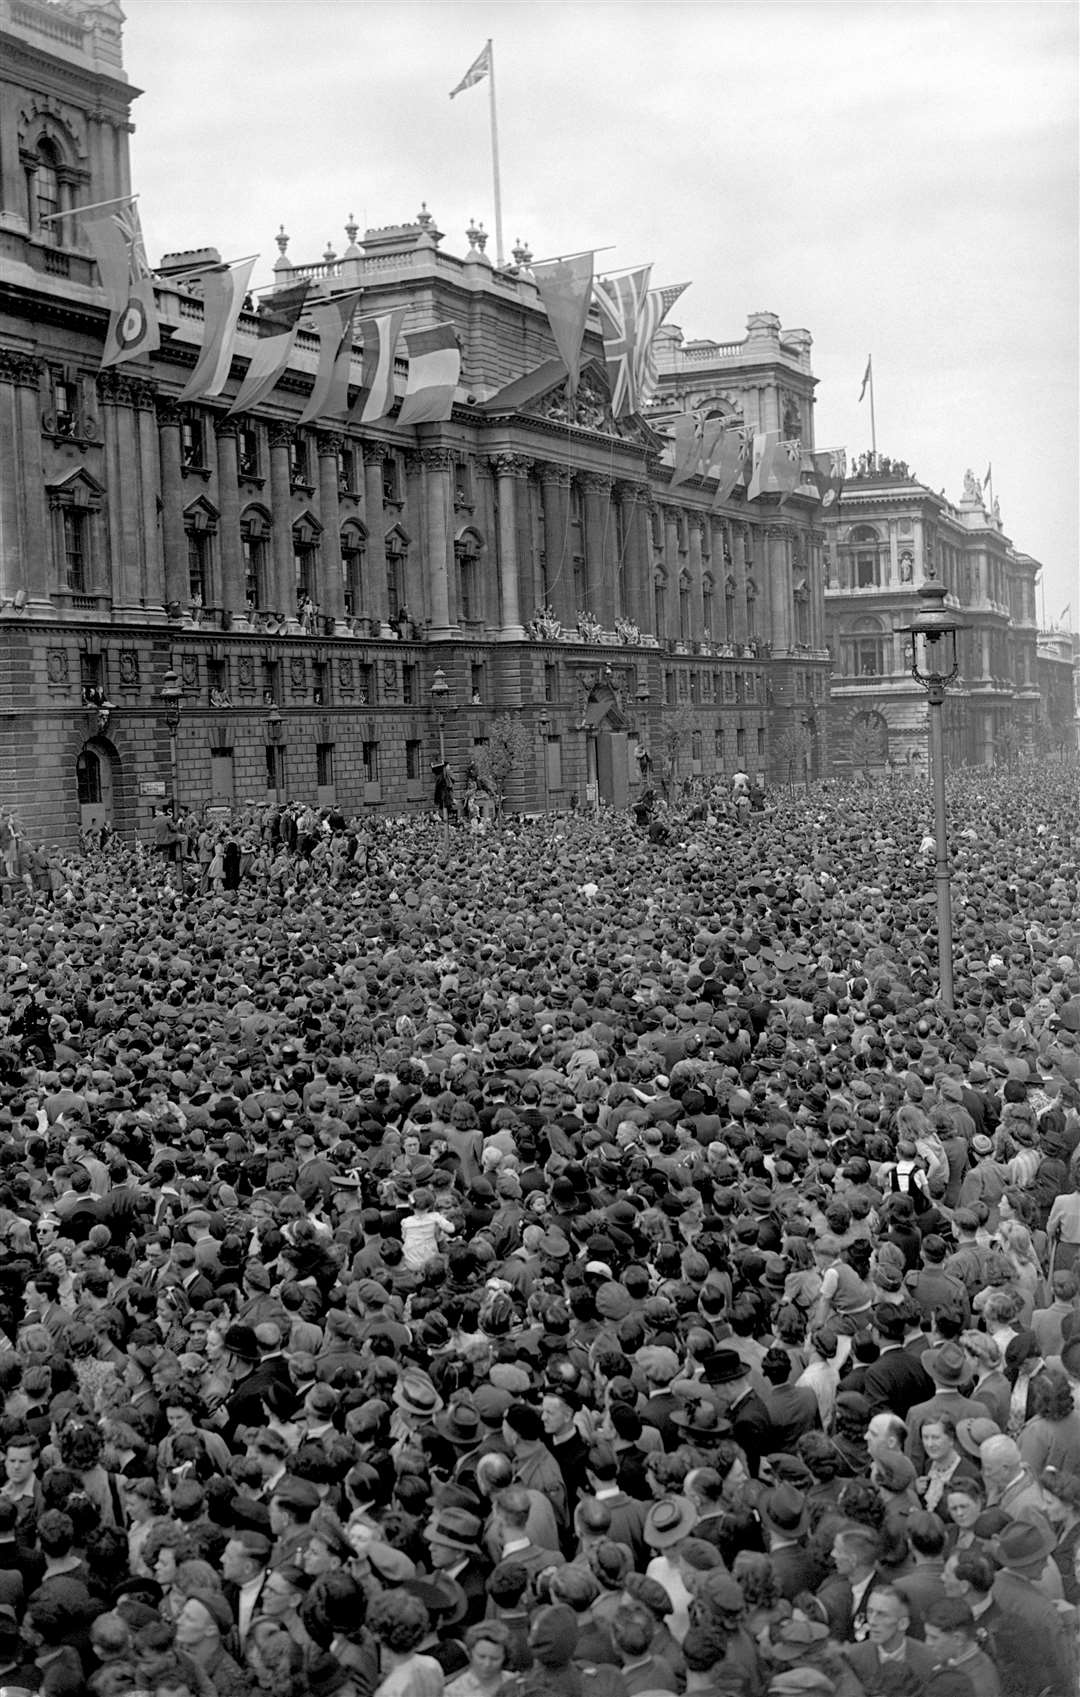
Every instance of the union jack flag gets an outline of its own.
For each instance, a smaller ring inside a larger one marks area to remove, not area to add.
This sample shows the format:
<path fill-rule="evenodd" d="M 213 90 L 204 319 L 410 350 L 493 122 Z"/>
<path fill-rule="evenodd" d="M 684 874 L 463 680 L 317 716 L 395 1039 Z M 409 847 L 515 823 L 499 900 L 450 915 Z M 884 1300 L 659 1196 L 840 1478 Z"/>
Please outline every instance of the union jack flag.
<path fill-rule="evenodd" d="M 597 279 L 594 286 L 594 295 L 599 311 L 611 392 L 612 415 L 617 418 L 639 411 L 638 376 L 638 347 L 651 269 L 650 265 L 611 278 Z"/>
<path fill-rule="evenodd" d="M 842 449 L 815 452 L 812 457 L 820 501 L 825 508 L 838 504 L 846 475 L 847 466 L 846 451 Z"/>
<path fill-rule="evenodd" d="M 645 302 L 639 334 L 636 361 L 636 380 L 639 402 L 644 406 L 656 391 L 657 371 L 654 346 L 655 337 L 671 308 L 690 284 L 686 282 L 648 291 Z"/>

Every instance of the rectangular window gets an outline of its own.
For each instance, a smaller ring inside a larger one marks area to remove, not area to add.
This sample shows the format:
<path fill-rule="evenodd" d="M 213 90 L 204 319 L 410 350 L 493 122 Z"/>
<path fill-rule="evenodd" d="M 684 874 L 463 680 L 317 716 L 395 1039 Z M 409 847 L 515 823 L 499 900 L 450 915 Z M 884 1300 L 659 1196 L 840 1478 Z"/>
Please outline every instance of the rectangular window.
<path fill-rule="evenodd" d="M 205 604 L 207 594 L 209 574 L 208 567 L 209 536 L 203 531 L 187 531 L 187 537 L 189 596 L 193 606 L 200 606 Z"/>
<path fill-rule="evenodd" d="M 313 665 L 313 703 L 317 706 L 325 706 L 330 704 L 330 668 L 327 663 L 315 661 Z"/>
<path fill-rule="evenodd" d="M 746 730 L 740 725 L 736 730 L 736 755 L 740 762 L 745 758 L 746 750 Z"/>
<path fill-rule="evenodd" d="M 340 494 L 350 496 L 358 494 L 360 489 L 358 463 L 358 455 L 352 447 L 344 446 L 338 452 L 338 482 Z"/>
<path fill-rule="evenodd" d="M 473 503 L 472 470 L 470 461 L 464 457 L 454 461 L 453 473 L 455 482 L 454 487 L 454 497 L 455 505 L 459 507 L 471 507 Z"/>
<path fill-rule="evenodd" d="M 275 745 L 265 744 L 266 789 L 276 791 L 277 787 L 278 761 L 278 750 Z"/>
<path fill-rule="evenodd" d="M 857 556 L 856 563 L 856 586 L 860 588 L 875 587 L 877 582 L 876 563 L 876 555 L 871 553 L 862 553 Z"/>
<path fill-rule="evenodd" d="M 207 659 L 207 681 L 210 705 L 224 705 L 220 698 L 228 695 L 228 677 L 227 662 L 223 659 L 216 659 L 211 657 Z"/>
<path fill-rule="evenodd" d="M 702 761 L 702 735 L 700 731 L 693 731 L 691 735 L 691 760 L 694 773 L 700 773 Z"/>
<path fill-rule="evenodd" d="M 311 597 L 316 578 L 316 549 L 311 543 L 294 543 L 294 562 L 297 602 Z"/>
<path fill-rule="evenodd" d="M 98 654 L 83 652 L 80 656 L 80 684 L 83 691 L 101 691 L 103 684 L 103 666 L 102 657 Z"/>
<path fill-rule="evenodd" d="M 65 579 L 68 589 L 77 594 L 86 594 L 88 589 L 87 516 L 84 512 L 71 508 L 63 508 L 62 513 L 62 525 Z"/>
<path fill-rule="evenodd" d="M 334 783 L 334 743 L 316 743 L 316 778 L 317 786 L 321 788 L 332 788 Z"/>
<path fill-rule="evenodd" d="M 263 697 L 264 705 L 273 705 L 277 703 L 280 673 L 278 661 L 264 660 L 262 669 L 263 683 Z"/>
<path fill-rule="evenodd" d="M 52 396 L 55 432 L 60 436 L 73 436 L 76 426 L 77 388 L 63 373 L 53 375 Z"/>
<path fill-rule="evenodd" d="M 422 743 L 418 740 L 407 740 L 405 744 L 406 770 L 406 779 L 412 781 L 419 781 L 422 776 Z"/>
<path fill-rule="evenodd" d="M 362 663 L 357 666 L 360 705 L 374 705 L 375 700 L 374 685 L 374 667 L 369 663 Z"/>
<path fill-rule="evenodd" d="M 724 735 L 723 728 L 718 726 L 714 732 L 714 757 L 719 767 L 722 767 L 724 762 Z"/>
<path fill-rule="evenodd" d="M 402 664 L 402 692 L 403 706 L 417 706 L 417 666 L 413 664 Z"/>
<path fill-rule="evenodd" d="M 245 579 L 245 597 L 247 605 L 252 611 L 265 608 L 267 604 L 266 586 L 267 546 L 264 538 L 245 532 L 242 536 L 242 549 Z"/>
<path fill-rule="evenodd" d="M 400 502 L 400 484 L 398 463 L 394 456 L 389 455 L 383 460 L 382 473 L 383 499 L 385 503 L 396 504 Z"/>
<path fill-rule="evenodd" d="M 289 446 L 290 480 L 292 485 L 310 485 L 310 464 L 307 438 L 299 435 L 294 437 Z"/>
<path fill-rule="evenodd" d="M 217 747 L 210 750 L 210 796 L 212 801 L 231 803 L 234 799 L 235 786 L 234 765 L 234 750 L 230 747 Z"/>
<path fill-rule="evenodd" d="M 182 464 L 185 468 L 206 469 L 205 439 L 204 429 L 201 419 L 193 417 L 182 420 L 181 425 L 181 452 Z"/>
<path fill-rule="evenodd" d="M 476 705 L 484 700 L 484 664 L 471 664 L 470 673 L 470 684 L 471 702 Z"/>
<path fill-rule="evenodd" d="M 258 432 L 254 426 L 244 426 L 238 433 L 238 468 L 241 477 L 248 478 L 260 477 L 261 467 Z"/>
<path fill-rule="evenodd" d="M 558 670 L 556 664 L 546 664 L 544 670 L 544 702 L 553 702 L 557 699 L 558 689 Z"/>
<path fill-rule="evenodd" d="M 362 760 L 366 784 L 378 782 L 379 773 L 378 762 L 379 743 L 365 741 L 362 745 Z"/>
<path fill-rule="evenodd" d="M 764 758 L 766 751 L 766 734 L 764 728 L 758 726 L 757 733 L 757 753 L 759 758 Z"/>
<path fill-rule="evenodd" d="M 388 546 L 385 558 L 386 565 L 387 601 L 390 619 L 394 619 L 406 601 L 404 590 L 405 575 L 404 564 L 404 554 Z"/>
<path fill-rule="evenodd" d="M 676 700 L 675 673 L 667 670 L 664 674 L 664 700 L 666 705 L 674 707 Z"/>

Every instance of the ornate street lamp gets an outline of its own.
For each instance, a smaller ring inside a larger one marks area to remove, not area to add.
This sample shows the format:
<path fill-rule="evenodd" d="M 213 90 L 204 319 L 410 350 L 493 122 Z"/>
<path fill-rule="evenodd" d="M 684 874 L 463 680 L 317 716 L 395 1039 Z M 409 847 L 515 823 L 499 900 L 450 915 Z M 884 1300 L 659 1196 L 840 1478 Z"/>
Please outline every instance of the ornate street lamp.
<path fill-rule="evenodd" d="M 169 733 L 170 751 L 170 768 L 172 799 L 172 813 L 174 820 L 179 817 L 177 734 L 182 712 L 185 690 L 175 670 L 169 668 L 164 675 L 158 696 L 164 707 L 165 722 Z"/>
<path fill-rule="evenodd" d="M 273 765 L 275 805 L 280 807 L 281 799 L 281 780 L 283 752 L 281 747 L 283 736 L 283 722 L 281 714 L 275 703 L 268 713 L 263 722 Z"/>
<path fill-rule="evenodd" d="M 430 691 L 432 706 L 435 713 L 439 740 L 439 761 L 442 766 L 446 764 L 444 726 L 449 697 L 449 685 L 444 671 L 439 667 L 433 675 Z"/>
<path fill-rule="evenodd" d="M 945 604 L 947 587 L 935 578 L 932 565 L 927 567 L 927 578 L 918 591 L 921 607 L 909 627 L 898 627 L 898 633 L 911 636 L 911 676 L 927 692 L 931 775 L 934 808 L 935 876 L 939 962 L 939 998 L 946 1010 L 954 1010 L 951 884 L 948 849 L 945 789 L 945 768 L 942 718 L 946 692 L 960 672 L 958 634 L 967 628 Z"/>
<path fill-rule="evenodd" d="M 538 726 L 541 738 L 541 760 L 544 801 L 544 812 L 545 818 L 549 810 L 549 801 L 547 763 L 547 743 L 550 724 L 550 716 L 546 708 L 542 708 L 538 716 Z"/>

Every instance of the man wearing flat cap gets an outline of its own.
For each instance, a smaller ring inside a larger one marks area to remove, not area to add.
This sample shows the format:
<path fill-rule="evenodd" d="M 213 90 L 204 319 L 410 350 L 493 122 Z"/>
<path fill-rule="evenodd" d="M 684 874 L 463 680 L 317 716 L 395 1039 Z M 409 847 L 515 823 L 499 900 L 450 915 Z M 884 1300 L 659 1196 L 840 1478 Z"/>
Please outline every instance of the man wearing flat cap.
<path fill-rule="evenodd" d="M 270 1500 L 270 1526 L 274 1539 L 269 1565 L 276 1570 L 294 1560 L 309 1538 L 309 1522 L 320 1502 L 319 1489 L 310 1481 L 287 1473 L 278 1483 Z"/>

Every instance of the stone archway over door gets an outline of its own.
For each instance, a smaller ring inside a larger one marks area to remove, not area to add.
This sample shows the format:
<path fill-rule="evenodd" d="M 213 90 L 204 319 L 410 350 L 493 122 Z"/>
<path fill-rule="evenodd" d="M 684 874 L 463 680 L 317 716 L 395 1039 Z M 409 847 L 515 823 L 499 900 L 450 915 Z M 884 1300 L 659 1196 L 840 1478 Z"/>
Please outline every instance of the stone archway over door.
<path fill-rule="evenodd" d="M 114 766 L 116 756 L 102 743 L 87 742 L 76 758 L 76 780 L 79 808 L 80 830 L 96 829 L 106 822 L 115 829 L 115 812 L 116 794 Z"/>

